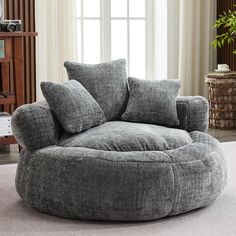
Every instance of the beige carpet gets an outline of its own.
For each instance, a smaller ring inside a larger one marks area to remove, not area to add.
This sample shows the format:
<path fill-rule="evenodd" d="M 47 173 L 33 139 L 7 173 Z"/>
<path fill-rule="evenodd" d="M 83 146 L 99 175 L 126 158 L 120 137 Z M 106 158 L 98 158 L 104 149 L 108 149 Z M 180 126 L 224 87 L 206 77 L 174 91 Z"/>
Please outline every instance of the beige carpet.
<path fill-rule="evenodd" d="M 0 235 L 15 235 L 20 236 L 49 235 L 66 236 L 76 235 L 87 236 L 127 236 L 149 236 L 153 235 L 158 236 L 212 236 L 236 236 L 236 142 L 222 144 L 225 151 L 230 169 L 228 185 L 223 195 L 213 204 L 206 208 L 182 215 L 146 223 L 121 223 L 93 222 L 70 220 L 60 218 L 39 213 L 34 210 L 23 205 L 14 188 L 14 178 L 16 165 L 12 165 L 0 166 Z"/>

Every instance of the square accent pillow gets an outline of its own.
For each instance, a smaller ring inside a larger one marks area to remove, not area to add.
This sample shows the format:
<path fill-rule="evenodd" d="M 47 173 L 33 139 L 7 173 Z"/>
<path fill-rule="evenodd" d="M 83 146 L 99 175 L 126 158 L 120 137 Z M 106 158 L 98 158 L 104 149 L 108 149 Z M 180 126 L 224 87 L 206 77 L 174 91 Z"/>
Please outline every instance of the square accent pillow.
<path fill-rule="evenodd" d="M 122 116 L 121 119 L 125 121 L 138 122 L 148 123 L 167 126 L 172 127 L 177 127 L 179 124 L 178 116 L 177 115 L 176 100 L 180 87 L 180 81 L 176 80 L 163 80 L 159 81 L 143 80 L 135 78 L 128 78 L 130 92 L 128 104 L 126 110 Z"/>
<path fill-rule="evenodd" d="M 50 82 L 41 82 L 41 88 L 44 96 L 50 107 L 55 114 L 56 117 L 66 131 L 70 133 L 78 133 L 88 129 L 92 127 L 100 125 L 106 121 L 105 115 L 99 105 L 95 100 L 83 86 L 79 82 L 72 80 L 65 83 L 59 84 L 54 83 Z"/>
<path fill-rule="evenodd" d="M 122 59 L 106 63 L 92 65 L 90 64 L 83 64 L 72 62 L 65 62 L 64 65 L 67 71 L 69 79 L 76 80 L 80 82 L 94 98 L 98 103 L 104 112 L 106 117 L 107 121 L 120 119 L 121 114 L 123 113 L 126 107 L 128 98 L 128 84 L 126 70 L 126 60 Z"/>

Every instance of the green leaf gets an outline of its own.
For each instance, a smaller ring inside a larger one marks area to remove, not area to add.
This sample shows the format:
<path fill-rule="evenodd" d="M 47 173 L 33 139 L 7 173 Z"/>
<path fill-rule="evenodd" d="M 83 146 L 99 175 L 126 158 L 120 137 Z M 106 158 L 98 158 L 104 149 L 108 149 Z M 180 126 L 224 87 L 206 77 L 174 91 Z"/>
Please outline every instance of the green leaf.
<path fill-rule="evenodd" d="M 225 40 L 223 39 L 221 39 L 221 45 L 224 46 L 224 44 Z"/>
<path fill-rule="evenodd" d="M 217 47 L 217 41 L 215 40 L 212 42 L 212 44 L 216 50 Z"/>
<path fill-rule="evenodd" d="M 236 35 L 236 4 L 234 4 L 234 9 L 230 9 L 226 11 L 225 11 L 220 15 L 219 15 L 217 20 L 216 20 L 214 25 L 213 28 L 218 29 L 220 29 L 221 34 L 216 35 L 213 41 L 212 40 L 212 44 L 216 49 L 217 47 L 221 48 L 227 43 L 229 44 L 235 41 Z M 236 50 L 232 53 L 236 54 Z"/>

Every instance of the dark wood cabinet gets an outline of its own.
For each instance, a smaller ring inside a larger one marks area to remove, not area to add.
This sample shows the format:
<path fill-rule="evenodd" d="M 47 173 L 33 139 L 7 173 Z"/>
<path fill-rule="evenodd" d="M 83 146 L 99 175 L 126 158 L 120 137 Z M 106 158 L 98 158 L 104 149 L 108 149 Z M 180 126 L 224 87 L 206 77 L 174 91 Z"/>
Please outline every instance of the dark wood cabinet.
<path fill-rule="evenodd" d="M 0 40 L 5 40 L 5 57 L 0 59 L 0 111 L 4 111 L 12 113 L 16 107 L 26 103 L 32 103 L 36 101 L 36 69 L 35 36 L 37 35 L 35 32 L 35 0 L 5 0 L 5 18 L 10 20 L 19 19 L 22 21 L 22 32 L 14 33 L 0 33 Z M 14 137 L 0 138 L 0 145 L 5 144 L 10 144 L 15 142 Z"/>
<path fill-rule="evenodd" d="M 25 64 L 24 62 L 24 89 L 25 103 L 32 103 L 36 101 L 36 48 L 35 50 L 36 41 L 35 37 L 23 37 L 23 51 Z M 10 20 L 15 19 L 20 19 L 22 22 L 22 32 L 36 32 L 35 25 L 35 0 L 5 0 L 5 18 Z"/>
<path fill-rule="evenodd" d="M 0 78 L 1 78 L 0 83 L 0 104 L 4 112 L 12 113 L 16 108 L 26 103 L 25 90 L 25 82 L 24 77 L 25 73 L 24 68 L 25 70 L 25 60 L 23 46 L 24 48 L 24 37 L 34 37 L 38 34 L 34 32 L 24 32 L 8 33 L 0 32 L 0 42 L 2 46 L 1 50 L 0 67 L 1 71 Z M 8 137 L 4 138 L 0 138 L 0 145 L 12 143 L 16 143 L 13 137 Z"/>

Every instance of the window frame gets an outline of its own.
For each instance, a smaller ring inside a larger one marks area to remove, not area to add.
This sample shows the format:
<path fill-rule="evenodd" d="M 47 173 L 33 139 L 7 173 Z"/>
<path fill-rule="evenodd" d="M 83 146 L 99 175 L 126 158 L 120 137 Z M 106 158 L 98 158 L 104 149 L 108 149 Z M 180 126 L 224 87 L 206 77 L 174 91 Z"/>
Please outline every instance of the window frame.
<path fill-rule="evenodd" d="M 155 75 L 154 66 L 155 53 L 154 46 L 154 21 L 155 23 L 154 14 L 155 0 L 145 0 L 145 17 L 129 17 L 129 0 L 127 0 L 127 17 L 111 17 L 111 0 L 100 0 L 100 17 L 84 17 L 83 6 L 83 1 L 87 0 L 81 0 L 80 13 L 80 17 L 76 16 L 76 25 L 79 19 L 81 22 L 81 37 L 80 42 L 81 40 L 80 50 L 81 56 L 77 55 L 77 59 L 78 58 L 81 58 L 81 62 L 84 62 L 84 20 L 100 20 L 100 62 L 104 62 L 111 61 L 111 24 L 112 20 L 126 20 L 127 22 L 127 70 L 129 77 L 130 75 L 130 20 L 145 20 L 145 79 L 154 79 L 154 73 Z M 78 43 L 77 45 L 77 53 L 78 55 L 79 49 Z M 77 42 L 79 41 L 77 37 Z"/>

